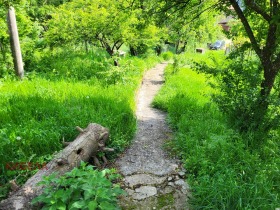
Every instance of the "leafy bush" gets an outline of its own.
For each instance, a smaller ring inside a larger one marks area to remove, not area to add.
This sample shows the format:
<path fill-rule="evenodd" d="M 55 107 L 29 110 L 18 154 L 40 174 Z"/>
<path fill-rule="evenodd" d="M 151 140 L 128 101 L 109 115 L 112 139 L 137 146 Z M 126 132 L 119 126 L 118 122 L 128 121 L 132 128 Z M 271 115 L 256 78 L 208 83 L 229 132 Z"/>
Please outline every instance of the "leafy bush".
<path fill-rule="evenodd" d="M 117 203 L 117 197 L 125 193 L 118 184 L 112 184 L 111 180 L 112 181 L 119 177 L 113 170 L 108 170 L 108 169 L 101 171 L 93 170 L 93 166 L 87 166 L 82 162 L 80 168 L 75 168 L 70 172 L 68 172 L 64 175 L 57 178 L 57 174 L 53 174 L 49 176 L 44 178 L 45 179 L 38 184 L 46 186 L 42 194 L 34 199 L 33 198 L 32 204 L 43 203 L 43 208 L 41 209 L 56 210 L 58 209 L 63 210 L 85 209 L 93 210 L 97 209 L 102 210 L 115 210 L 120 209 Z"/>
<path fill-rule="evenodd" d="M 173 57 L 174 56 L 172 52 L 168 51 L 166 52 L 165 52 L 161 54 L 162 58 L 166 61 L 171 60 Z"/>
<path fill-rule="evenodd" d="M 210 51 L 204 54 L 199 54 L 195 56 L 192 56 L 191 54 L 188 56 L 189 62 L 192 68 L 201 72 L 215 76 L 218 76 L 223 73 L 221 72 L 225 69 L 226 69 L 229 62 L 223 51 Z"/>
<path fill-rule="evenodd" d="M 227 117 L 221 112 L 216 104 L 211 101 L 211 95 L 219 93 L 209 85 L 216 82 L 211 78 L 202 73 L 197 73 L 187 68 L 180 68 L 174 73 L 171 64 L 165 71 L 166 82 L 154 102 L 155 106 L 168 111 L 168 118 L 171 126 L 175 132 L 174 139 L 168 143 L 168 147 L 173 153 L 182 158 L 185 167 L 188 172 L 188 181 L 191 187 L 192 198 L 190 201 L 193 209 L 274 209 L 279 207 L 280 180 L 278 175 L 280 162 L 279 151 L 280 147 L 278 139 L 279 137 L 279 131 L 270 133 L 269 140 L 259 148 L 253 149 L 249 149 L 246 144 L 248 135 L 242 135 L 227 124 Z M 189 56 L 186 60 L 193 60 Z"/>
<path fill-rule="evenodd" d="M 256 114 L 254 108 L 259 99 L 261 78 L 260 72 L 258 68 L 259 64 L 257 60 L 249 59 L 251 60 L 244 60 L 240 58 L 236 58 L 236 60 L 231 62 L 227 67 L 223 69 L 220 80 L 220 87 L 222 94 L 215 97 L 215 99 L 219 105 L 220 109 L 229 115 L 232 122 L 236 123 L 236 127 L 242 128 L 239 130 L 249 130 L 248 126 L 253 126 L 251 125 L 257 122 L 252 122 L 253 118 Z"/>
<path fill-rule="evenodd" d="M 215 88 L 220 90 L 219 94 L 213 95 L 213 99 L 218 105 L 221 111 L 225 113 L 229 119 L 232 125 L 248 137 L 244 138 L 246 145 L 253 147 L 257 147 L 266 140 L 270 132 L 279 127 L 280 119 L 279 98 L 275 89 L 274 92 L 267 101 L 268 109 L 262 105 L 261 93 L 262 74 L 261 76 L 262 69 L 260 62 L 256 56 L 249 54 L 245 51 L 243 52 L 237 51 L 232 53 L 227 59 L 224 55 L 213 53 L 207 54 L 199 59 L 196 57 L 193 61 L 193 67 L 199 72 L 203 72 L 215 76 L 217 83 L 214 84 Z"/>

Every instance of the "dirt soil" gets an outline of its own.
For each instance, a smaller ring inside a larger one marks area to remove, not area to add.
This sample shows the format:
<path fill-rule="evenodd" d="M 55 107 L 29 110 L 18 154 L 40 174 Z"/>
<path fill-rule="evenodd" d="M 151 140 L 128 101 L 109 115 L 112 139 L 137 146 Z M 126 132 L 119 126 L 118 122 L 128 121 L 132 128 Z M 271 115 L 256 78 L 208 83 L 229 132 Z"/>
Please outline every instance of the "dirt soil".
<path fill-rule="evenodd" d="M 185 180 L 185 171 L 181 166 L 180 161 L 168 155 L 167 151 L 162 148 L 166 141 L 170 140 L 172 133 L 166 122 L 166 113 L 151 107 L 152 101 L 164 82 L 164 69 L 168 63 L 162 63 L 146 72 L 143 79 L 142 84 L 137 95 L 137 114 L 138 129 L 130 147 L 126 151 L 120 158 L 116 160 L 115 164 L 119 171 L 123 176 L 123 187 L 128 194 L 122 198 L 120 202 L 123 209 L 141 209 L 145 210 L 154 209 L 188 209 L 187 204 L 187 200 L 189 193 L 189 187 Z"/>

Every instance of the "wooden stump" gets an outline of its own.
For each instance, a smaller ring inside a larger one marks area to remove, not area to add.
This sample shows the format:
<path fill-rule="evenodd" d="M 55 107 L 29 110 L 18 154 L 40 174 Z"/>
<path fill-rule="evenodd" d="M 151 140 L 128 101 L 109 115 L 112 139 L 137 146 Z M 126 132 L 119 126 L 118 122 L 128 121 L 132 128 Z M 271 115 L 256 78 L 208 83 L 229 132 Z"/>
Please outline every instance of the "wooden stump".
<path fill-rule="evenodd" d="M 8 198 L 0 203 L 0 209 L 15 210 L 28 209 L 32 209 L 31 204 L 31 200 L 39 195 L 43 192 L 43 186 L 37 186 L 38 182 L 42 181 L 43 176 L 47 176 L 55 172 L 56 172 L 60 175 L 72 170 L 74 167 L 78 167 L 81 161 L 88 161 L 90 157 L 97 159 L 96 156 L 98 151 L 113 151 L 113 149 L 105 148 L 105 143 L 109 136 L 109 130 L 106 128 L 98 124 L 90 123 L 86 129 L 77 128 L 80 132 L 76 139 L 68 145 L 68 146 L 55 156 L 55 158 L 39 171 L 32 177 L 19 189 L 15 192 Z"/>

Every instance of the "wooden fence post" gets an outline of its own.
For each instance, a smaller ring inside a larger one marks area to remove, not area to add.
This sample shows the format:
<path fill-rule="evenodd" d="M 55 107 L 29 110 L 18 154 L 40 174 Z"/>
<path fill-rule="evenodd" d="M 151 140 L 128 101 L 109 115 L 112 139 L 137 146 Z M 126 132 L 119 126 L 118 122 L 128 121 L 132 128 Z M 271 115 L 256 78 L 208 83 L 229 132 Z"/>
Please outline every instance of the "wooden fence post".
<path fill-rule="evenodd" d="M 19 39 L 17 26 L 16 21 L 15 11 L 13 7 L 10 7 L 8 12 L 7 19 L 8 26 L 9 30 L 10 42 L 12 53 L 14 65 L 15 70 L 20 79 L 22 79 L 24 75 L 24 71 L 23 66 L 22 56 L 21 52 Z"/>

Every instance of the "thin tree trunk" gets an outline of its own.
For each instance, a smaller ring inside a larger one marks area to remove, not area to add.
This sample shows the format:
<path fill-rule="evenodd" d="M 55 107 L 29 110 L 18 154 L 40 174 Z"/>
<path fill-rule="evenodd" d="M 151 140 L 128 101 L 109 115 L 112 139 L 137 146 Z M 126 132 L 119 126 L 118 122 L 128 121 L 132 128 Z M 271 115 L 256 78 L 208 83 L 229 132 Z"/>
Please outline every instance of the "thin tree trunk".
<path fill-rule="evenodd" d="M 4 44 L 0 42 L 0 46 L 1 52 L 3 59 L 4 63 L 6 60 L 6 53 L 5 49 Z"/>
<path fill-rule="evenodd" d="M 85 44 L 85 48 L 87 54 L 89 51 L 88 47 L 88 43 L 86 39 L 84 42 Z"/>
<path fill-rule="evenodd" d="M 22 79 L 24 75 L 24 71 L 23 66 L 22 56 L 21 52 L 19 39 L 17 26 L 16 21 L 15 11 L 13 7 L 10 7 L 8 12 L 7 19 L 8 26 L 9 30 L 10 38 L 10 42 L 13 58 L 14 66 L 16 73 L 19 77 L 21 79 Z"/>
<path fill-rule="evenodd" d="M 137 52 L 134 47 L 131 46 L 129 47 L 131 56 L 137 56 Z"/>
<path fill-rule="evenodd" d="M 179 52 L 179 46 L 180 42 L 179 39 L 176 43 L 175 48 L 175 53 L 178 54 L 179 54 L 178 50 Z"/>

